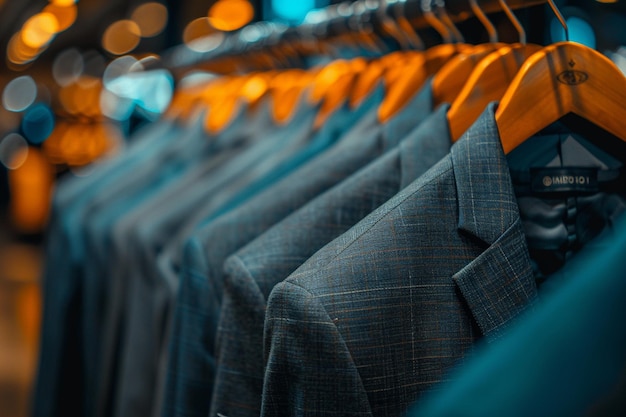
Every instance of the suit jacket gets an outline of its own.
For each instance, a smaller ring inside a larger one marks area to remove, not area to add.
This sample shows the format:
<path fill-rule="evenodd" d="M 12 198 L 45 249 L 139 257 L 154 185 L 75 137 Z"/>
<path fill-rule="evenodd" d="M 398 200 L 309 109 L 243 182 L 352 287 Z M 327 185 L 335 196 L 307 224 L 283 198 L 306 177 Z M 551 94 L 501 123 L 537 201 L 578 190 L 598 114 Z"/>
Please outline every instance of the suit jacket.
<path fill-rule="evenodd" d="M 100 163 L 88 177 L 67 177 L 58 184 L 53 197 L 51 219 L 48 227 L 45 252 L 45 268 L 43 274 L 43 309 L 39 361 L 33 396 L 33 416 L 65 416 L 84 415 L 89 403 L 83 400 L 87 394 L 82 391 L 91 387 L 85 387 L 86 375 L 90 363 L 80 340 L 82 321 L 81 301 L 82 283 L 80 276 L 81 266 L 84 261 L 83 245 L 79 235 L 81 220 L 86 214 L 88 202 L 117 181 L 121 181 L 128 173 L 151 158 L 164 152 L 176 134 L 181 132 L 181 127 L 169 121 L 156 123 L 138 131 L 132 138 L 132 143 L 126 151 L 117 157 Z"/>
<path fill-rule="evenodd" d="M 511 320 L 533 303 L 536 297 L 536 288 L 508 167 L 500 142 L 492 104 L 437 165 L 339 238 L 324 247 L 286 280 L 276 286 L 269 297 L 265 327 L 266 370 L 263 393 L 262 416 L 326 415 L 359 416 L 396 416 L 404 413 L 426 388 L 443 379 L 445 371 L 464 357 L 478 338 L 497 339 Z"/>
<path fill-rule="evenodd" d="M 104 284 L 108 297 L 104 297 L 103 356 L 100 364 L 97 415 L 149 415 L 157 412 L 164 377 L 159 368 L 163 351 L 166 327 L 165 311 L 171 310 L 172 283 L 161 281 L 151 268 L 155 261 L 157 248 L 162 248 L 185 215 L 178 216 L 179 221 L 166 223 L 164 232 L 157 227 L 162 216 L 182 208 L 191 211 L 206 194 L 214 193 L 240 173 L 231 162 L 244 154 L 249 156 L 259 143 L 258 132 L 275 126 L 265 108 L 253 113 L 243 110 L 233 124 L 212 139 L 202 138 L 205 142 L 221 143 L 219 151 L 209 157 L 202 155 L 192 148 L 199 158 L 178 164 L 179 174 L 159 187 L 157 192 L 148 193 L 143 189 L 134 193 L 145 198 L 117 217 L 110 209 L 105 212 L 109 214 L 89 223 L 92 253 L 101 266 L 99 278 Z M 169 159 L 161 171 L 174 162 Z M 154 306 L 157 302 L 162 308 L 156 312 Z M 152 175 L 155 182 L 162 174 Z M 158 233 L 145 233 L 154 229 L 158 229 Z M 268 148 L 273 144 L 269 141 L 265 141 Z"/>
<path fill-rule="evenodd" d="M 243 171 L 234 180 L 200 202 L 200 207 L 170 239 L 165 249 L 159 255 L 156 264 L 165 269 L 158 276 L 165 276 L 179 264 L 177 255 L 181 245 L 192 235 L 193 243 L 205 241 L 194 238 L 203 235 L 203 228 L 229 210 L 235 209 L 241 204 L 296 169 L 308 159 L 312 158 L 333 144 L 352 123 L 381 101 L 383 91 L 379 89 L 367 102 L 353 111 L 345 106 L 337 112 L 319 130 L 312 130 L 311 126 L 317 110 L 304 103 L 304 95 L 298 112 L 306 117 L 293 118 L 286 129 L 281 127 L 274 132 L 256 132 L 260 136 L 269 136 L 259 144 L 263 145 L 270 141 L 274 144 L 271 154 L 258 159 L 256 163 L 242 164 L 240 158 L 233 160 Z M 212 330 L 216 325 L 217 319 L 212 313 L 219 310 L 219 304 L 212 302 L 215 292 L 206 276 L 204 252 L 194 252 L 194 261 L 199 260 L 201 264 L 193 263 L 193 270 L 188 270 L 184 264 L 181 268 L 180 290 L 177 295 L 176 310 L 170 356 L 163 414 L 168 415 L 192 415 L 205 416 L 209 410 L 209 402 L 215 366 L 211 352 L 207 353 L 206 345 L 213 346 Z M 148 247 L 153 246 L 151 242 L 145 241 Z M 208 239 L 216 239 L 211 234 Z M 156 251 L 152 251 L 156 259 Z M 224 246 L 228 245 L 225 239 Z"/>
<path fill-rule="evenodd" d="M 258 194 L 242 205 L 214 219 L 196 232 L 186 247 L 186 255 L 178 301 L 170 368 L 172 380 L 178 379 L 176 388 L 181 398 L 188 398 L 177 407 L 178 412 L 192 413 L 205 416 L 209 411 L 209 402 L 204 401 L 213 391 L 216 368 L 214 347 L 216 331 L 220 313 L 223 282 L 222 266 L 226 258 L 275 223 L 333 185 L 345 178 L 393 146 L 417 123 L 430 113 L 432 108 L 432 95 L 429 87 L 424 89 L 399 116 L 386 125 L 381 125 L 377 119 L 377 107 L 383 97 L 383 89 L 381 84 L 349 117 L 340 113 L 332 116 L 341 118 L 332 122 L 342 128 L 337 144 L 269 188 Z M 225 397 L 217 394 L 216 399 L 220 405 L 228 403 Z M 337 129 L 329 124 L 330 131 L 322 136 L 338 136 L 330 132 Z M 266 179 L 255 185 L 262 190 L 261 185 Z M 224 411 L 224 415 L 230 415 L 230 411 Z"/>
<path fill-rule="evenodd" d="M 446 116 L 447 106 L 443 106 L 428 118 L 396 147 L 309 203 L 228 258 L 224 267 L 226 271 L 222 309 L 218 331 L 216 354 L 218 359 L 218 371 L 210 415 L 252 416 L 260 414 L 264 371 L 263 360 L 263 329 L 266 301 L 273 286 L 280 282 L 324 245 L 347 230 L 418 177 L 448 153 L 451 142 L 449 135 Z"/>
<path fill-rule="evenodd" d="M 500 341 L 482 348 L 473 359 L 450 375 L 451 381 L 440 386 L 408 415 L 413 417 L 526 416 L 542 417 L 609 416 L 625 415 L 626 409 L 626 321 L 626 282 L 625 278 L 626 220 L 623 215 L 616 224 L 613 235 L 592 243 L 563 267 L 559 283 L 550 294 L 540 293 L 541 297 L 536 310 L 520 319 Z"/>

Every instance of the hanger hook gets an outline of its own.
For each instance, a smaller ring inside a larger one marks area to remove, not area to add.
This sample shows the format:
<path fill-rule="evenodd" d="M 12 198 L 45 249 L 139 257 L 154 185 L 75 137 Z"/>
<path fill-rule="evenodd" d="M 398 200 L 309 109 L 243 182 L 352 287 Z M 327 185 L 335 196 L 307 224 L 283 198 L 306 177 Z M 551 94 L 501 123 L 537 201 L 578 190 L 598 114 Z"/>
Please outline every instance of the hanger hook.
<path fill-rule="evenodd" d="M 420 6 L 421 10 L 424 17 L 430 26 L 438 32 L 442 37 L 445 43 L 452 43 L 453 41 L 452 35 L 448 27 L 433 13 L 431 5 L 432 0 L 420 0 Z"/>
<path fill-rule="evenodd" d="M 525 30 L 515 15 L 512 10 L 508 5 L 505 0 L 499 0 L 500 5 L 503 10 L 515 28 L 518 33 L 519 41 L 522 45 L 526 45 L 526 34 Z"/>
<path fill-rule="evenodd" d="M 477 0 L 469 0 L 472 9 L 475 15 L 479 20 L 486 30 L 488 34 L 490 43 L 498 43 L 498 35 L 496 30 L 494 26 L 482 9 L 481 9 Z"/>
<path fill-rule="evenodd" d="M 407 38 L 397 22 L 390 14 L 390 10 L 392 6 L 397 0 L 379 0 L 376 8 L 378 11 L 378 16 L 384 28 L 396 41 L 400 47 L 400 49 L 407 50 L 411 46 Z"/>
<path fill-rule="evenodd" d="M 425 50 L 425 45 L 419 34 L 414 29 L 406 16 L 405 8 L 408 0 L 393 0 L 390 10 L 392 17 L 397 23 L 398 27 L 402 30 L 405 36 L 413 48 L 419 50 Z"/>
<path fill-rule="evenodd" d="M 565 32 L 565 35 L 566 41 L 569 41 L 569 32 L 567 24 L 565 19 L 553 0 L 548 0 L 548 2 L 553 12 L 559 21 L 563 28 Z"/>
<path fill-rule="evenodd" d="M 438 12 L 441 14 L 441 20 L 450 30 L 457 42 L 464 43 L 464 37 L 453 22 L 446 10 L 445 4 L 445 0 L 434 0 L 434 2 L 437 7 Z"/>

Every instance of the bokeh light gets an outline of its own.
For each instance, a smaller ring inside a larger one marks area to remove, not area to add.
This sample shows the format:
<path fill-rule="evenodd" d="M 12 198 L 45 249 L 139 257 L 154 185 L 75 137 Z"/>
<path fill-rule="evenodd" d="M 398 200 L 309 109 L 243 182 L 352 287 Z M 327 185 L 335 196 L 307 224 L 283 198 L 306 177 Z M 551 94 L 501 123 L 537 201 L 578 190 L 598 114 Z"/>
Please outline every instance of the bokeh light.
<path fill-rule="evenodd" d="M 254 9 L 248 0 L 218 0 L 209 10 L 208 14 L 209 22 L 213 28 L 223 31 L 233 31 L 241 28 L 250 22 L 254 17 Z"/>
<path fill-rule="evenodd" d="M 76 81 L 86 88 L 91 87 L 101 82 L 100 78 L 102 77 L 107 65 L 107 61 L 103 55 L 93 50 L 83 53 L 84 67 L 83 75 Z"/>
<path fill-rule="evenodd" d="M 42 52 L 42 48 L 34 48 L 27 45 L 22 41 L 22 32 L 17 32 L 10 39 L 7 46 L 7 58 L 9 62 L 18 65 L 23 65 L 32 61 Z"/>
<path fill-rule="evenodd" d="M 138 61 L 134 56 L 126 55 L 115 59 L 107 65 L 103 75 L 103 84 L 106 86 L 115 79 L 119 77 L 128 73 L 131 69 Z"/>
<path fill-rule="evenodd" d="M 43 150 L 50 161 L 55 164 L 76 167 L 84 166 L 105 155 L 116 152 L 120 149 L 123 143 L 123 136 L 119 125 L 107 122 L 85 123 L 77 121 L 62 121 L 56 127 L 48 140 L 43 145 Z"/>
<path fill-rule="evenodd" d="M 27 154 L 25 160 L 19 168 L 9 171 L 9 182 L 11 193 L 11 214 L 14 225 L 21 231 L 31 233 L 40 232 L 47 222 L 51 195 L 54 178 L 54 170 L 47 158 L 38 148 L 30 147 L 21 152 Z M 17 158 L 24 158 L 18 154 Z"/>
<path fill-rule="evenodd" d="M 30 106 L 34 101 L 37 95 L 37 87 L 32 77 L 28 76 L 22 76 L 14 79 L 6 85 L 2 95 L 2 101 L 3 105 L 7 110 L 15 112 L 21 112 Z"/>
<path fill-rule="evenodd" d="M 293 22 L 301 22 L 309 11 L 315 7 L 315 0 L 271 0 L 271 7 L 274 13 L 280 18 Z"/>
<path fill-rule="evenodd" d="M 157 35 L 163 31 L 168 19 L 168 13 L 167 9 L 163 4 L 155 2 L 148 2 L 150 3 L 145 3 L 137 7 L 133 12 L 130 19 L 138 25 L 142 37 L 152 37 Z"/>
<path fill-rule="evenodd" d="M 39 13 L 34 15 L 25 22 L 22 29 L 22 39 L 25 44 L 33 48 L 40 48 L 49 43 L 52 38 L 59 30 L 59 23 L 54 15 L 46 12 L 47 13 Z"/>
<path fill-rule="evenodd" d="M 76 0 L 49 0 L 49 3 L 53 4 L 58 6 L 65 7 L 72 5 L 76 3 Z"/>
<path fill-rule="evenodd" d="M 190 44 L 193 41 L 207 36 L 215 32 L 215 29 L 212 28 L 207 17 L 201 17 L 194 20 L 187 24 L 184 30 L 183 35 L 183 40 L 186 44 Z"/>
<path fill-rule="evenodd" d="M 138 24 L 131 20 L 120 20 L 111 24 L 106 30 L 102 38 L 102 45 L 105 50 L 114 55 L 121 55 L 129 52 L 136 48 L 140 41 L 141 32 Z"/>
<path fill-rule="evenodd" d="M 82 75 L 84 68 L 84 62 L 82 56 L 78 50 L 74 48 L 71 48 L 60 53 L 54 60 L 52 68 L 53 76 L 56 82 L 61 86 L 66 86 L 75 82 Z"/>
<path fill-rule="evenodd" d="M 109 82 L 106 88 L 118 96 L 123 98 L 132 99 L 136 105 L 149 113 L 148 117 L 162 114 L 169 105 L 172 99 L 174 87 L 172 76 L 167 70 L 154 70 L 152 71 L 130 73 L 119 77 Z"/>
<path fill-rule="evenodd" d="M 0 162 L 8 169 L 18 169 L 25 161 L 28 154 L 28 145 L 26 140 L 20 135 L 16 133 L 12 133 L 4 137 L 0 142 Z"/>
<path fill-rule="evenodd" d="M 107 89 L 103 89 L 100 96 L 100 103 L 99 101 L 100 108 L 104 116 L 114 120 L 121 121 L 128 120 L 132 115 L 135 105 L 133 100 L 128 98 L 120 97 Z"/>
<path fill-rule="evenodd" d="M 48 4 L 43 10 L 44 14 L 48 13 L 56 18 L 58 27 L 57 32 L 63 31 L 69 28 L 75 21 L 77 17 L 77 9 L 76 5 L 72 4 L 66 6 L 62 6 L 55 4 Z"/>
<path fill-rule="evenodd" d="M 77 116 L 96 117 L 102 114 L 100 107 L 100 97 L 102 90 L 102 84 L 99 79 L 92 77 L 88 77 L 91 81 L 82 81 L 86 76 L 82 76 L 76 83 L 64 87 L 59 91 L 58 98 L 63 111 L 70 115 Z"/>
<path fill-rule="evenodd" d="M 575 16 L 571 16 L 566 19 L 569 32 L 569 40 L 575 42 L 580 43 L 594 49 L 596 48 L 596 36 L 591 24 L 582 18 Z M 550 33 L 553 42 L 565 41 L 565 32 L 558 19 L 554 18 L 550 23 Z"/>
<path fill-rule="evenodd" d="M 54 129 L 55 119 L 51 109 L 45 103 L 37 103 L 37 104 L 29 108 L 22 120 L 22 131 L 30 143 L 35 144 L 39 144 L 43 142 L 47 139 Z"/>

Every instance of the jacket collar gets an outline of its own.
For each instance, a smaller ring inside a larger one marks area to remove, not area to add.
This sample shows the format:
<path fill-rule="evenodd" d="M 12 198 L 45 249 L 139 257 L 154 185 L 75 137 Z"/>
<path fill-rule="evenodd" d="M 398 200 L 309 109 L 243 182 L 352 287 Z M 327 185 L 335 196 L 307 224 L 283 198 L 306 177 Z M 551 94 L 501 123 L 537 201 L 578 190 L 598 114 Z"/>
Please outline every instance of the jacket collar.
<path fill-rule="evenodd" d="M 531 264 L 506 158 L 502 149 L 495 119 L 495 103 L 491 103 L 475 123 L 451 149 L 451 154 L 456 184 L 458 207 L 458 229 L 462 233 L 473 237 L 474 244 L 487 249 L 453 277 L 481 330 L 488 340 L 496 339 L 508 323 L 526 308 L 533 303 L 537 295 Z"/>
<path fill-rule="evenodd" d="M 409 134 L 399 145 L 400 150 L 401 180 L 400 189 L 404 188 L 424 173 L 447 155 L 449 154 L 451 145 L 451 136 L 446 115 L 450 105 L 446 105 L 441 106 L 420 123 L 419 127 Z M 431 96 L 428 100 L 432 100 Z"/>

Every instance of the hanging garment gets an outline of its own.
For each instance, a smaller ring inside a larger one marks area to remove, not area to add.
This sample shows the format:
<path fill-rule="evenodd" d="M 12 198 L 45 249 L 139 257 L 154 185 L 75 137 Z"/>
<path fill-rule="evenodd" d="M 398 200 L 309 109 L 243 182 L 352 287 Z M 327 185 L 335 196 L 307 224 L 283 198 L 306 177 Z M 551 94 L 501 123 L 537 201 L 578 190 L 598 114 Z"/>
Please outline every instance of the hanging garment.
<path fill-rule="evenodd" d="M 225 277 L 223 301 L 219 323 L 216 350 L 218 369 L 210 415 L 260 415 L 264 370 L 263 345 L 263 329 L 266 301 L 273 286 L 285 279 L 320 248 L 347 230 L 414 180 L 448 153 L 451 142 L 445 117 L 447 106 L 443 106 L 401 141 L 399 145 L 286 218 L 230 257 L 225 264 Z"/>
<path fill-rule="evenodd" d="M 105 282 L 109 293 L 116 295 L 107 298 L 103 308 L 103 341 L 105 354 L 99 365 L 101 387 L 98 391 L 96 412 L 100 415 L 109 415 L 113 412 L 114 396 L 121 383 L 118 378 L 127 377 L 134 387 L 127 392 L 141 404 L 152 404 L 156 376 L 145 378 L 144 372 L 154 373 L 156 369 L 147 365 L 142 366 L 143 371 L 123 376 L 118 369 L 125 369 L 126 363 L 131 367 L 147 361 L 157 361 L 158 353 L 150 353 L 158 347 L 157 341 L 162 339 L 162 326 L 158 325 L 131 328 L 130 323 L 121 324 L 124 317 L 134 317 L 138 320 L 152 320 L 144 312 L 126 313 L 137 307 L 128 296 L 128 286 L 135 282 L 127 274 L 144 265 L 141 255 L 144 246 L 132 245 L 138 240 L 131 233 L 119 237 L 117 223 L 134 214 L 130 209 L 102 219 L 102 225 L 96 228 L 87 226 L 87 230 L 94 230 L 90 235 L 92 246 L 102 248 L 92 254 L 101 266 L 98 271 L 101 280 Z M 167 211 L 167 206 L 153 204 L 153 199 L 159 200 L 159 195 L 166 186 L 180 191 L 173 203 L 183 204 L 191 200 L 191 204 L 198 202 L 188 192 L 197 191 L 201 185 L 204 192 L 215 193 L 244 171 L 247 166 L 235 164 L 231 156 L 242 162 L 253 163 L 264 156 L 270 154 L 279 144 L 268 141 L 259 149 L 258 145 L 263 144 L 257 131 L 250 130 L 248 123 L 259 128 L 272 125 L 267 112 L 251 117 L 245 117 L 218 136 L 218 140 L 226 140 L 238 150 L 226 156 L 217 154 L 210 158 L 197 158 L 196 165 L 201 166 L 213 165 L 216 169 L 206 170 L 206 176 L 196 183 L 195 187 L 181 188 L 189 185 L 182 174 L 177 177 L 178 181 L 172 181 L 162 185 L 158 194 L 154 193 L 142 199 L 135 197 L 133 209 L 142 210 L 147 205 L 153 209 L 153 215 L 144 219 L 151 221 Z M 127 337 L 123 334 L 131 331 L 139 332 L 132 337 L 139 337 L 139 348 L 146 348 L 141 358 L 129 362 L 121 356 L 125 349 Z M 298 122 L 312 119 L 314 111 L 303 108 L 293 119 Z M 279 133 L 276 127 L 276 138 L 283 141 L 288 139 L 288 132 Z M 302 128 L 294 138 L 304 138 L 308 133 Z M 147 340 L 143 338 L 147 331 L 155 332 L 156 336 Z M 193 165 L 189 162 L 183 172 L 192 171 Z M 212 140 L 202 135 L 202 140 L 210 143 Z M 191 153 L 198 150 L 192 147 L 187 151 Z M 97 225 L 97 217 L 89 221 Z M 153 285 L 149 282 L 145 282 L 148 287 Z M 113 269 L 107 274 L 107 267 Z M 162 244 L 162 240 L 152 244 Z M 177 205 L 172 209 L 181 209 Z M 213 158 L 218 158 L 218 164 Z"/>
<path fill-rule="evenodd" d="M 381 136 L 382 126 L 377 122 L 376 113 L 377 106 L 373 106 L 351 129 L 341 136 L 336 145 L 300 169 L 287 176 L 278 184 L 244 205 L 229 212 L 209 223 L 196 233 L 202 245 L 193 262 L 197 271 L 193 272 L 194 280 L 183 278 L 177 306 L 178 313 L 172 342 L 173 357 L 181 358 L 175 361 L 170 358 L 170 371 L 181 375 L 182 386 L 170 388 L 189 395 L 195 392 L 199 400 L 211 395 L 214 377 L 199 376 L 197 372 L 210 370 L 209 376 L 214 374 L 215 364 L 206 359 L 214 357 L 214 341 L 221 303 L 222 265 L 226 257 L 286 215 L 385 151 L 415 123 L 431 112 L 430 92 L 422 95 L 416 95 L 402 116 L 385 128 L 389 130 L 389 137 Z M 201 380 L 206 385 L 203 390 L 199 385 L 197 391 L 186 390 L 187 381 Z M 193 348 L 201 349 L 193 353 L 182 349 L 193 344 L 180 342 L 187 339 L 201 341 L 201 345 Z M 382 90 L 380 85 L 367 100 L 377 104 L 382 100 Z M 188 304 L 202 302 L 202 307 Z M 201 294 L 199 284 L 206 289 Z M 187 282 L 194 286 L 190 291 Z M 204 415 L 209 411 L 200 409 Z M 187 272 L 183 263 L 183 274 Z M 180 334 L 178 328 L 186 333 Z M 199 366 L 200 362 L 208 365 Z"/>
<path fill-rule="evenodd" d="M 182 226 L 175 232 L 181 235 L 198 223 L 227 212 L 289 173 L 333 144 L 343 132 L 378 104 L 382 97 L 382 89 L 378 93 L 373 95 L 356 110 L 352 110 L 345 107 L 332 115 L 320 130 L 312 132 L 310 124 L 296 120 L 292 121 L 295 129 L 303 129 L 302 124 L 307 130 L 300 143 L 293 137 L 285 136 L 279 148 L 275 142 L 272 152 L 264 159 L 258 160 L 252 164 L 242 164 L 238 156 L 231 163 L 241 166 L 243 170 L 232 181 L 208 196 L 207 200 L 199 203 L 201 207 L 197 213 L 186 221 L 187 226 Z M 147 294 L 154 294 L 153 283 L 146 287 L 147 277 L 154 276 L 136 267 L 137 278 L 130 281 L 133 285 L 129 286 L 127 292 L 129 299 L 127 303 L 130 321 L 125 326 L 125 334 L 122 338 L 124 344 L 121 367 L 122 373 L 116 387 L 118 393 L 115 397 L 116 408 L 115 415 L 121 415 L 151 412 L 155 404 L 161 401 L 155 399 L 154 380 L 146 379 L 139 381 L 133 380 L 133 375 L 143 375 L 139 369 L 158 369 L 159 347 L 164 337 L 162 333 L 146 335 L 146 329 L 156 329 L 161 333 L 164 326 L 162 322 L 154 322 L 154 318 L 163 315 L 163 302 L 159 301 L 161 305 L 155 305 Z M 150 253 L 143 250 L 137 253 L 139 261 L 137 265 L 156 263 L 157 251 Z M 177 238 L 170 235 L 168 246 L 173 246 Z M 149 247 L 149 243 L 142 240 L 142 248 Z M 255 154 L 257 158 L 263 153 L 256 150 Z M 155 354 L 145 355 L 156 349 Z M 265 135 L 257 131 L 260 137 Z"/>
<path fill-rule="evenodd" d="M 44 304 L 39 364 L 35 386 L 32 412 L 34 416 L 65 415 L 63 416 L 84 415 L 83 402 L 90 384 L 94 383 L 93 378 L 87 383 L 85 374 L 92 365 L 81 346 L 81 306 L 79 295 L 83 284 L 77 272 L 78 265 L 84 261 L 83 245 L 79 242 L 77 220 L 83 218 L 86 204 L 93 198 L 117 182 L 121 182 L 135 167 L 147 162 L 164 150 L 176 135 L 183 132 L 182 128 L 166 119 L 138 130 L 131 144 L 119 157 L 108 160 L 95 167 L 89 176 L 70 178 L 58 185 L 52 202 L 51 216 L 46 241 L 44 274 L 42 279 Z M 98 330 L 92 327 L 90 335 Z"/>
<path fill-rule="evenodd" d="M 149 415 L 153 407 L 157 375 L 160 342 L 163 338 L 163 325 L 155 316 L 146 296 L 137 304 L 128 289 L 135 285 L 146 285 L 147 289 L 143 294 L 149 294 L 155 286 L 151 281 L 145 279 L 140 283 L 132 278 L 137 275 L 136 270 L 144 266 L 142 255 L 145 249 L 157 245 L 162 245 L 162 241 L 140 241 L 139 245 L 132 244 L 145 236 L 132 234 L 134 228 L 120 229 L 114 224 L 133 212 L 127 211 L 122 215 L 109 217 L 109 228 L 102 228 L 91 235 L 94 241 L 113 233 L 113 239 L 109 238 L 104 242 L 112 241 L 113 245 L 100 245 L 105 248 L 101 253 L 101 265 L 110 264 L 110 258 L 117 259 L 112 274 L 106 278 L 107 285 L 116 296 L 110 297 L 104 307 L 104 340 L 106 356 L 101 361 L 102 388 L 98 392 L 97 414 L 105 416 L 120 412 L 117 403 L 127 401 L 143 415 Z M 285 146 L 290 141 L 296 145 L 305 143 L 310 135 L 309 130 L 315 113 L 313 108 L 302 105 L 292 120 L 294 130 L 271 125 L 267 113 L 259 114 L 256 127 L 268 126 L 265 131 L 270 138 L 263 138 L 261 129 L 254 131 L 246 127 L 235 136 L 239 145 L 241 141 L 252 140 L 252 144 L 241 149 L 197 182 L 196 186 L 181 190 L 180 186 L 187 183 L 173 183 L 172 187 L 182 192 L 173 210 L 190 210 L 200 201 L 197 197 L 216 195 L 223 187 L 229 187 L 248 170 L 249 164 L 254 164 Z M 141 212 L 146 204 L 153 209 L 153 216 L 146 218 L 150 227 L 155 227 L 153 221 L 158 222 L 160 215 L 168 214 L 167 207 L 155 206 L 152 201 L 144 199 L 142 204 L 136 205 Z M 232 128 L 236 133 L 239 126 L 246 126 L 245 116 L 240 123 L 232 124 Z M 138 348 L 141 352 L 139 357 L 132 357 L 132 353 L 126 353 Z M 205 165 L 211 161 L 198 159 L 198 164 Z M 189 202 L 192 206 L 180 207 Z M 143 325 L 134 325 L 136 320 Z M 195 196 L 190 195 L 194 190 Z"/>
<path fill-rule="evenodd" d="M 458 417 L 491 415 L 552 417 L 567 416 L 619 416 L 626 408 L 626 333 L 623 319 L 626 315 L 626 281 L 624 277 L 626 238 L 626 223 L 622 217 L 614 226 L 612 233 L 600 239 L 563 267 L 557 287 L 549 294 L 543 295 L 535 311 L 523 316 L 499 342 L 481 347 L 475 357 L 446 377 L 447 382 L 435 387 L 432 394 L 408 414 L 413 417 L 422 416 L 434 417 L 453 416 Z"/>
<path fill-rule="evenodd" d="M 85 352 L 92 352 L 90 372 L 86 375 L 98 375 L 98 366 L 101 360 L 100 349 L 103 344 L 103 337 L 101 332 L 105 317 L 105 309 L 107 301 L 112 298 L 124 298 L 123 293 L 114 292 L 109 294 L 108 287 L 111 282 L 110 270 L 111 254 L 109 249 L 111 244 L 110 233 L 115 222 L 150 198 L 157 196 L 170 185 L 179 181 L 194 165 L 201 164 L 214 170 L 227 161 L 225 157 L 235 155 L 244 145 L 243 141 L 236 141 L 234 136 L 227 134 L 213 140 L 207 137 L 203 128 L 203 120 L 201 116 L 180 136 L 159 159 L 155 158 L 149 166 L 145 164 L 131 176 L 111 187 L 90 201 L 86 209 L 87 214 L 81 228 L 86 261 L 80 272 L 83 284 L 82 303 L 82 317 L 84 329 L 97 329 L 98 333 L 85 339 Z M 91 393 L 85 398 L 94 398 L 100 387 L 95 387 L 96 391 Z M 96 378 L 97 383 L 104 382 Z"/>
<path fill-rule="evenodd" d="M 567 216 L 561 220 L 577 225 L 570 231 L 568 253 L 572 256 L 575 246 L 589 244 L 589 236 L 604 232 L 625 211 L 620 158 L 612 158 L 574 134 L 542 136 L 528 140 L 505 158 L 494 118 L 495 102 L 452 149 L 450 155 L 362 222 L 318 252 L 285 281 L 275 287 L 270 296 L 265 325 L 265 351 L 268 356 L 263 399 L 263 415 L 293 414 L 333 407 L 344 415 L 393 413 L 400 414 L 429 386 L 443 378 L 445 371 L 462 359 L 480 336 L 492 342 L 501 336 L 511 320 L 536 300 L 539 257 L 530 258 L 528 248 L 540 243 L 552 245 L 555 234 L 527 236 L 524 232 L 541 218 L 521 201 L 529 196 L 513 186 L 508 160 L 516 166 L 515 172 L 552 169 L 556 179 L 537 193 L 546 201 L 568 200 Z M 578 172 L 595 170 L 594 187 L 559 185 L 558 171 Z M 625 155 L 623 140 L 594 136 L 597 143 L 611 140 L 617 155 Z M 539 144 L 539 158 L 520 158 L 524 148 Z"/>
<path fill-rule="evenodd" d="M 449 155 L 346 233 L 320 250 L 286 280 L 276 286 L 269 297 L 265 325 L 266 370 L 263 393 L 262 416 L 339 414 L 344 415 L 402 415 L 431 384 L 442 380 L 445 372 L 472 350 L 474 342 L 483 336 L 492 341 L 499 338 L 511 320 L 534 303 L 537 294 L 516 200 L 494 118 L 495 105 L 491 105 L 463 137 L 453 146 Z"/>

